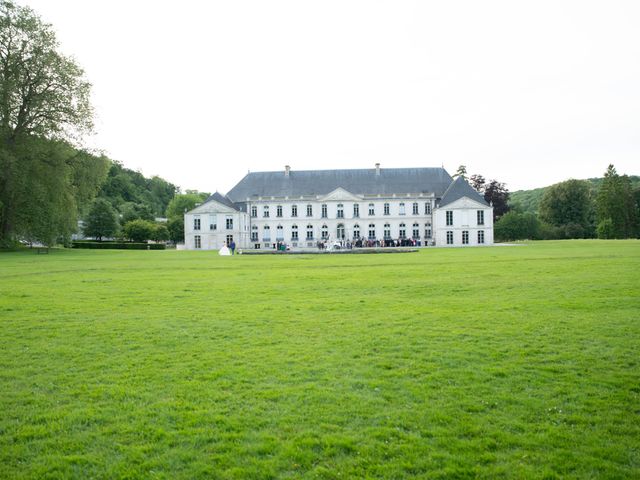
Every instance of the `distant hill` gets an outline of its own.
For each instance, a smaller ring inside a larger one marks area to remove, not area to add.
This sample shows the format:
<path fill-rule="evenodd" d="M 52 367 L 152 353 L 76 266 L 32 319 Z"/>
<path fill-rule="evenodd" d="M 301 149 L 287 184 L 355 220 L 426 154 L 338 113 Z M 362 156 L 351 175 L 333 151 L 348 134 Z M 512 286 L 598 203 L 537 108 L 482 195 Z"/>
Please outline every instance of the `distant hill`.
<path fill-rule="evenodd" d="M 513 209 L 523 212 L 529 212 L 537 214 L 539 205 L 544 193 L 548 187 L 542 187 L 530 190 L 521 190 L 510 193 L 509 206 Z M 603 180 L 602 176 L 601 178 L 591 178 L 586 180 L 591 183 L 594 197 Z M 633 190 L 640 188 L 640 176 L 633 175 L 629 176 Z"/>

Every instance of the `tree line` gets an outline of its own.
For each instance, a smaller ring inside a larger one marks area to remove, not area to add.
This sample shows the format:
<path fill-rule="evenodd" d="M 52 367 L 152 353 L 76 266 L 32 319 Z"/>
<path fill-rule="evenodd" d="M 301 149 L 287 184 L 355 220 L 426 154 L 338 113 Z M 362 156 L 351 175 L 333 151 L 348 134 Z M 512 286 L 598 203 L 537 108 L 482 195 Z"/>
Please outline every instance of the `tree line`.
<path fill-rule="evenodd" d="M 537 189 L 524 196 L 524 202 L 515 202 L 510 207 L 510 211 L 497 221 L 494 227 L 494 236 L 500 240 L 596 238 L 609 239 L 638 238 L 640 234 L 640 185 L 634 186 L 631 178 L 627 175 L 620 175 L 613 165 L 608 165 L 603 178 L 592 181 L 571 179 L 542 189 Z"/>

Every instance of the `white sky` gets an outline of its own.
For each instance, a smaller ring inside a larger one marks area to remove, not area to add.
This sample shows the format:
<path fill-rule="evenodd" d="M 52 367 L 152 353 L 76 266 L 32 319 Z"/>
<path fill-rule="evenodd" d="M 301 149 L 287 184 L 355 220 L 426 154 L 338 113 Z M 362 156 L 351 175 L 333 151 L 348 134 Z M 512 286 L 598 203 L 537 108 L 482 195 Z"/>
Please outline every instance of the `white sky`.
<path fill-rule="evenodd" d="M 249 171 L 281 170 L 288 163 L 293 170 L 335 168 L 372 168 L 377 161 L 384 167 L 444 166 L 452 175 L 461 163 L 468 171 L 506 182 L 510 191 L 539 187 L 567 179 L 601 176 L 610 162 L 622 173 L 640 174 L 640 1 L 513 1 L 303 1 L 17 0 L 32 7 L 47 22 L 53 24 L 64 52 L 75 57 L 92 83 L 97 135 L 87 142 L 128 167 L 150 176 L 157 174 L 184 189 L 226 192 Z"/>

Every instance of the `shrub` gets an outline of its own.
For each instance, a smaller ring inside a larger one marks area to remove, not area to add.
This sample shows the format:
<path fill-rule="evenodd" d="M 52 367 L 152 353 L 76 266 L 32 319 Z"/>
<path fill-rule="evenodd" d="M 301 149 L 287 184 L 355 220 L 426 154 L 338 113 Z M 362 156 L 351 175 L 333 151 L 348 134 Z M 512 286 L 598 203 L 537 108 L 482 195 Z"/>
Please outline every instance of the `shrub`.
<path fill-rule="evenodd" d="M 72 241 L 72 248 L 89 249 L 116 249 L 139 250 L 165 250 L 165 244 L 152 244 L 128 242 L 118 242 L 112 241 L 108 242 L 86 241 Z"/>

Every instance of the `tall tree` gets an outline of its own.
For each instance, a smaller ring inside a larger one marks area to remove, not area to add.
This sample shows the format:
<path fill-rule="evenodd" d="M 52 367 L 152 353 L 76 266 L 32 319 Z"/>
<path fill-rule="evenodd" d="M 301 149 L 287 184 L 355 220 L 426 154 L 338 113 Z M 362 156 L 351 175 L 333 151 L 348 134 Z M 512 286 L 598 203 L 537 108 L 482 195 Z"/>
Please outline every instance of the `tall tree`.
<path fill-rule="evenodd" d="M 478 192 L 484 194 L 486 183 L 486 182 L 485 178 L 481 175 L 477 174 L 474 174 L 470 176 L 469 181 L 470 185 Z"/>
<path fill-rule="evenodd" d="M 452 177 L 454 178 L 461 177 L 466 180 L 467 170 L 465 165 L 460 165 L 457 170 L 455 174 Z"/>
<path fill-rule="evenodd" d="M 89 237 L 93 237 L 99 241 L 104 237 L 113 237 L 116 233 L 118 229 L 118 224 L 116 212 L 107 200 L 98 197 L 93 203 L 85 219 L 84 234 Z"/>
<path fill-rule="evenodd" d="M 85 80 L 83 71 L 74 61 L 58 52 L 58 43 L 51 26 L 43 23 L 31 9 L 19 6 L 8 0 L 0 0 L 0 242 L 10 239 L 17 234 L 52 237 L 67 233 L 67 227 L 74 222 L 76 204 L 68 202 L 77 194 L 82 197 L 86 193 L 74 188 L 72 160 L 68 155 L 61 163 L 62 140 L 75 141 L 92 128 L 92 111 L 89 100 L 90 84 Z M 47 214 L 60 219 L 53 221 L 36 218 L 34 208 L 36 202 L 33 191 L 38 191 L 42 199 L 60 197 L 65 201 L 49 204 Z M 48 155 L 41 155 L 45 149 L 41 143 L 42 139 L 52 141 Z M 50 229 L 45 236 L 42 229 Z"/>
<path fill-rule="evenodd" d="M 605 173 L 604 178 L 597 195 L 596 203 L 597 209 L 598 231 L 599 235 L 609 238 L 628 238 L 638 235 L 638 208 L 628 175 L 619 176 L 614 166 L 610 164 Z"/>
<path fill-rule="evenodd" d="M 496 220 L 509 211 L 508 201 L 510 193 L 505 184 L 497 181 L 498 180 L 492 180 L 487 184 L 486 184 L 483 192 L 485 200 L 493 206 L 493 210 L 494 220 Z"/>
<path fill-rule="evenodd" d="M 571 179 L 548 187 L 544 193 L 539 208 L 539 215 L 541 220 L 553 226 L 571 227 L 566 229 L 568 236 L 584 237 L 585 235 L 590 235 L 592 230 L 591 225 L 593 206 L 590 192 L 591 188 L 587 181 Z"/>

